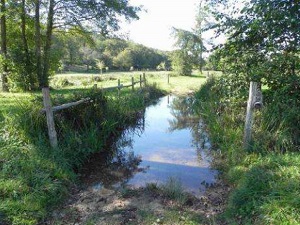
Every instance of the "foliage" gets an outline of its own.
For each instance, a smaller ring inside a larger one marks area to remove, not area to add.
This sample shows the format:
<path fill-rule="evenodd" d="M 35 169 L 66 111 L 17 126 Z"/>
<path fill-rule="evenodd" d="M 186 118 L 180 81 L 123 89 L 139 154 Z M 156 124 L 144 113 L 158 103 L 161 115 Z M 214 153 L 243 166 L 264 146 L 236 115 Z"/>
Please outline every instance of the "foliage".
<path fill-rule="evenodd" d="M 188 76 L 192 74 L 193 65 L 192 64 L 192 60 L 189 54 L 183 51 L 179 50 L 175 51 L 173 51 L 171 56 L 172 62 L 172 68 L 176 74 Z"/>
<path fill-rule="evenodd" d="M 55 51 L 60 52 L 65 52 L 64 56 L 60 57 L 62 64 L 65 65 L 64 71 L 72 70 L 76 66 L 85 66 L 87 71 L 94 69 L 98 69 L 96 61 L 101 61 L 109 68 L 121 70 L 128 70 L 133 67 L 135 70 L 148 69 L 155 69 L 162 61 L 168 63 L 168 57 L 166 53 L 131 42 L 125 40 L 114 38 L 105 38 L 101 35 L 95 34 L 89 40 L 83 39 L 81 35 L 72 33 L 55 34 L 54 43 Z"/>
<path fill-rule="evenodd" d="M 197 9 L 196 24 L 195 28 L 191 31 L 185 30 L 183 29 L 173 28 L 173 35 L 176 39 L 175 46 L 181 50 L 182 54 L 177 56 L 183 57 L 182 61 L 188 61 L 195 69 L 199 69 L 202 72 L 204 66 L 204 62 L 203 53 L 207 52 L 208 42 L 204 39 L 203 34 L 207 31 L 207 27 L 212 26 L 212 19 L 208 3 L 204 7 L 203 4 L 205 1 L 201 0 Z M 176 68 L 181 67 L 183 64 L 177 64 L 178 60 L 173 62 L 173 65 L 176 65 Z"/>
<path fill-rule="evenodd" d="M 188 56 L 191 61 L 190 63 L 196 68 L 200 68 L 200 71 L 203 66 L 203 60 L 202 55 L 205 50 L 206 50 L 203 43 L 202 37 L 197 34 L 196 33 L 180 29 L 173 28 L 173 33 L 177 40 L 175 44 L 183 53 L 182 57 L 184 57 Z"/>
<path fill-rule="evenodd" d="M 216 80 L 212 79 L 208 83 L 204 85 L 196 95 L 197 99 L 196 106 L 207 124 L 214 148 L 219 150 L 214 153 L 217 157 L 223 160 L 216 162 L 216 166 L 223 171 L 224 177 L 230 181 L 234 188 L 231 195 L 227 212 L 227 218 L 230 223 L 251 224 L 298 224 L 299 218 L 300 217 L 298 192 L 299 188 L 299 165 L 300 161 L 299 154 L 299 146 L 298 139 L 295 135 L 299 135 L 298 112 L 299 106 L 298 101 L 291 100 L 285 103 L 286 98 L 285 96 L 290 90 L 288 88 L 286 93 L 279 92 L 274 94 L 270 89 L 265 94 L 265 105 L 261 112 L 255 112 L 255 120 L 253 128 L 253 135 L 252 148 L 247 151 L 242 148 L 243 133 L 245 117 L 245 110 L 241 105 L 234 101 L 233 96 L 228 96 L 222 77 Z"/>
<path fill-rule="evenodd" d="M 7 26 L 7 32 L 1 31 L 3 44 L 7 50 L 2 55 L 6 60 L 1 62 L 3 67 L 8 75 L 3 77 L 9 77 L 11 90 L 33 90 L 40 86 L 48 86 L 49 77 L 55 72 L 65 65 L 78 59 L 75 53 L 76 50 L 81 48 L 83 57 L 82 61 L 85 61 L 88 68 L 96 57 L 88 49 L 78 45 L 78 39 L 71 36 L 75 34 L 89 41 L 93 30 L 104 35 L 112 35 L 112 33 L 119 29 L 119 18 L 124 16 L 126 20 L 138 19 L 137 12 L 141 9 L 138 7 L 131 6 L 127 0 L 117 1 L 71 1 L 67 0 L 63 1 L 54 0 L 46 1 L 42 0 L 32 1 L 16 1 L 8 0 L 1 3 L 2 9 L 6 12 L 2 14 L 3 29 Z M 70 59 L 66 64 L 64 61 L 65 55 L 69 55 Z M 63 34 L 70 33 L 69 38 L 64 39 Z M 11 63 L 7 66 L 7 61 Z M 7 36 L 7 42 L 5 37 Z"/>
<path fill-rule="evenodd" d="M 246 3 L 239 11 L 235 7 L 227 13 L 221 12 L 216 12 L 215 16 L 218 22 L 217 26 L 220 32 L 226 33 L 229 37 L 227 42 L 218 50 L 219 60 L 222 60 L 223 69 L 225 73 L 235 75 L 234 80 L 260 81 L 268 86 L 271 90 L 275 91 L 279 88 L 283 87 L 286 83 L 281 84 L 289 77 L 293 77 L 296 83 L 299 79 L 299 48 L 300 44 L 299 39 L 299 19 L 300 5 L 291 1 L 271 0 L 273 1 L 255 0 Z"/>

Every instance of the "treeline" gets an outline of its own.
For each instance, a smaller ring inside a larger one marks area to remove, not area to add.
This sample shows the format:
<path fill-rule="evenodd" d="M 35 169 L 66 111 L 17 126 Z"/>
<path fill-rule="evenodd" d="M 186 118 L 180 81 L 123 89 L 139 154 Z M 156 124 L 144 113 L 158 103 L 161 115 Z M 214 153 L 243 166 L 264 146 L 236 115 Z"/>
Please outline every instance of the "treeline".
<path fill-rule="evenodd" d="M 170 69 L 169 53 L 154 49 L 119 38 L 106 38 L 101 35 L 95 34 L 88 38 L 84 37 L 80 34 L 76 34 L 75 32 L 70 31 L 56 34 L 54 40 L 53 53 L 57 56 L 56 63 L 60 71 L 77 70 L 82 70 L 87 72 L 91 70 L 99 70 L 103 71 L 114 70 L 144 70 L 148 69 L 153 70 L 166 70 Z"/>
<path fill-rule="evenodd" d="M 123 17 L 129 20 L 138 19 L 137 13 L 141 8 L 130 6 L 128 0 L 111 1 L 107 0 L 101 1 L 97 0 L 93 1 L 49 0 L 1 0 L 0 4 L 1 42 L 1 48 L 0 67 L 2 87 L 3 91 L 8 91 L 16 88 L 26 90 L 31 90 L 49 85 L 49 78 L 56 70 L 65 56 L 63 51 L 64 47 L 63 42 L 60 41 L 65 34 L 76 37 L 79 34 L 89 40 L 92 33 L 100 33 L 104 36 L 111 35 L 119 28 L 119 18 Z M 71 47 L 72 43 L 70 38 L 65 40 Z"/>

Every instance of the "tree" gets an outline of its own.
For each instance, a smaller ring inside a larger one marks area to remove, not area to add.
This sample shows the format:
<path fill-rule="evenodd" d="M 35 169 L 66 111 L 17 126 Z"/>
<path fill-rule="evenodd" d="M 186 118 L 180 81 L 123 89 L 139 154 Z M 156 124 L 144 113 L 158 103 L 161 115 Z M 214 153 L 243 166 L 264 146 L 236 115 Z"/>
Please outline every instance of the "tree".
<path fill-rule="evenodd" d="M 174 29 L 173 33 L 177 40 L 175 44 L 175 45 L 181 49 L 182 53 L 181 55 L 185 57 L 188 57 L 191 61 L 190 63 L 197 68 L 202 72 L 203 62 L 203 58 L 202 56 L 205 49 L 202 38 L 199 35 L 187 30 L 179 29 L 174 28 Z"/>
<path fill-rule="evenodd" d="M 113 65 L 118 68 L 128 70 L 132 67 L 134 66 L 133 63 L 133 55 L 131 49 L 127 48 L 126 49 L 118 54 L 113 60 Z"/>
<path fill-rule="evenodd" d="M 1 31 L 1 47 L 2 65 L 2 90 L 5 92 L 9 91 L 8 90 L 8 80 L 7 75 L 8 75 L 7 56 L 7 39 L 6 20 L 6 2 L 5 0 L 1 0 L 1 15 L 0 19 Z"/>
<path fill-rule="evenodd" d="M 48 78 L 49 76 L 49 54 L 51 46 L 51 40 L 54 27 L 54 22 L 57 21 L 57 26 L 70 27 L 77 26 L 83 30 L 88 31 L 87 27 L 91 30 L 99 29 L 99 31 L 105 35 L 111 31 L 115 31 L 119 29 L 118 22 L 118 16 L 124 16 L 128 20 L 133 19 L 137 19 L 137 12 L 139 8 L 130 6 L 127 0 L 114 1 L 108 0 L 101 1 L 99 0 L 89 0 L 85 1 L 75 0 L 68 0 L 62 1 L 54 0 L 50 0 L 48 12 L 45 53 L 43 77 Z M 61 15 L 65 15 L 64 20 L 60 19 Z"/>
<path fill-rule="evenodd" d="M 253 0 L 243 6 L 241 10 L 235 10 L 226 14 L 223 12 L 214 14 L 218 22 L 217 25 L 219 32 L 225 32 L 228 36 L 228 41 L 221 49 L 224 60 L 226 64 L 225 71 L 236 74 L 235 79 L 252 80 L 261 81 L 268 85 L 270 89 L 276 90 L 286 85 L 292 81 L 286 77 L 293 78 L 295 84 L 299 82 L 299 78 L 297 74 L 300 67 L 299 53 L 300 49 L 300 34 L 299 30 L 300 24 L 300 5 L 298 1 L 290 0 L 272 0 L 268 1 L 262 0 Z"/>
<path fill-rule="evenodd" d="M 198 11 L 196 19 L 196 25 L 194 30 L 194 34 L 198 37 L 194 40 L 197 41 L 199 46 L 198 45 L 199 51 L 197 48 L 196 51 L 198 51 L 198 61 L 199 69 L 201 73 L 205 62 L 203 58 L 203 53 L 207 51 L 207 49 L 205 46 L 205 41 L 203 37 L 203 33 L 211 27 L 213 26 L 212 18 L 209 6 L 207 5 L 204 6 L 204 0 L 200 0 L 198 8 Z"/>
<path fill-rule="evenodd" d="M 179 75 L 185 75 L 187 76 L 192 74 L 192 70 L 193 66 L 191 57 L 185 52 L 180 50 L 175 50 L 177 51 L 172 52 L 171 58 L 172 62 L 172 67 L 175 72 Z"/>
<path fill-rule="evenodd" d="M 203 37 L 203 33 L 212 25 L 210 21 L 211 16 L 210 15 L 210 11 L 208 6 L 203 6 L 203 0 L 201 0 L 199 4 L 198 11 L 196 19 L 196 24 L 195 28 L 191 31 L 185 30 L 183 29 L 173 28 L 173 35 L 176 39 L 175 46 L 179 47 L 184 53 L 183 56 L 188 54 L 190 58 L 194 67 L 199 69 L 202 72 L 204 64 L 203 53 L 207 51 L 207 49 L 205 46 L 205 41 Z"/>
<path fill-rule="evenodd" d="M 96 59 L 96 64 L 99 69 L 100 69 L 100 72 L 102 75 L 103 71 L 103 70 L 106 66 L 104 62 L 105 61 L 97 60 Z"/>
<path fill-rule="evenodd" d="M 43 82 L 42 76 L 43 78 L 42 71 L 42 63 L 41 44 L 41 34 L 40 15 L 40 11 L 41 1 L 39 0 L 35 0 L 35 48 L 36 66 L 36 73 L 38 81 L 40 86 L 43 86 L 44 80 Z"/>

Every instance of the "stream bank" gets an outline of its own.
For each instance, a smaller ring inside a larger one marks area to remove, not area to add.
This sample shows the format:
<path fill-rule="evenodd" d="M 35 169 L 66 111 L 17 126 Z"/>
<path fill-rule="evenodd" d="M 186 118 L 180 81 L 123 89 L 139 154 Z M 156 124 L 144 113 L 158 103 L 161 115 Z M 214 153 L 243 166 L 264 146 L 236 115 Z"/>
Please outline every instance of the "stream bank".
<path fill-rule="evenodd" d="M 218 172 L 210 168 L 211 158 L 209 153 L 210 145 L 208 136 L 205 130 L 204 125 L 200 118 L 194 115 L 191 105 L 193 101 L 193 97 L 177 98 L 171 95 L 163 98 L 145 110 L 138 125 L 125 131 L 121 138 L 112 144 L 108 155 L 98 154 L 93 156 L 81 171 L 82 186 L 74 188 L 72 195 L 62 210 L 58 210 L 53 213 L 52 219 L 43 224 L 213 224 L 227 224 L 218 216 L 223 213 L 229 187 L 221 182 L 217 177 Z"/>

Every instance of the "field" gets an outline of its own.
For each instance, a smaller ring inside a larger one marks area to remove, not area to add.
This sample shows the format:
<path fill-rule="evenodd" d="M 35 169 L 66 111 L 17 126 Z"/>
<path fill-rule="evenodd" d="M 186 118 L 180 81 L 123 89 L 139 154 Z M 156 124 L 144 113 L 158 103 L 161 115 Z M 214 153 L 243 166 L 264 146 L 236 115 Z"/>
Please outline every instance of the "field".
<path fill-rule="evenodd" d="M 131 78 L 133 77 L 135 81 L 139 81 L 142 74 L 145 73 L 146 80 L 151 84 L 155 84 L 161 89 L 166 91 L 170 93 L 179 94 L 186 94 L 190 92 L 194 92 L 199 89 L 201 85 L 205 82 L 207 73 L 212 74 L 210 75 L 217 74 L 220 72 L 206 71 L 201 74 L 196 70 L 191 76 L 175 76 L 172 72 L 158 71 L 147 71 L 143 72 L 139 71 L 135 71 L 133 72 L 111 72 L 100 74 L 69 73 L 58 74 L 53 77 L 51 81 L 52 86 L 61 88 L 66 89 L 83 88 L 92 87 L 95 83 L 100 88 L 110 87 L 119 85 L 117 79 L 120 79 L 121 83 L 125 85 L 131 83 Z M 168 81 L 168 75 L 169 77 L 169 84 Z"/>

